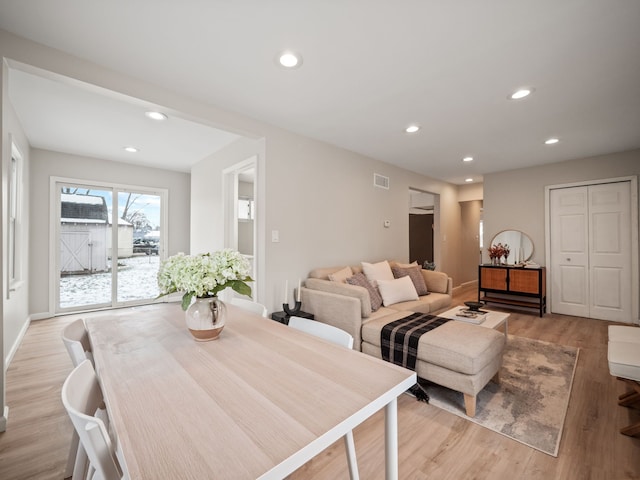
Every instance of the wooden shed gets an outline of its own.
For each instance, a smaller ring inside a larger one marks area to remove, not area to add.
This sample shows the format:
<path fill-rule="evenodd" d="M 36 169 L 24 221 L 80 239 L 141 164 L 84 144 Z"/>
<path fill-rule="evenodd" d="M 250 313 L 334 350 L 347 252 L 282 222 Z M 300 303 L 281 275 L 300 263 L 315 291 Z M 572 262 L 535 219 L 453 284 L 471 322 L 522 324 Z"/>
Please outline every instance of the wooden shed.
<path fill-rule="evenodd" d="M 61 212 L 60 225 L 61 229 L 60 256 L 60 273 L 65 274 L 74 274 L 100 272 L 108 271 L 110 265 L 107 258 L 108 218 L 108 211 L 105 199 L 101 196 L 69 194 L 63 193 L 61 197 Z"/>

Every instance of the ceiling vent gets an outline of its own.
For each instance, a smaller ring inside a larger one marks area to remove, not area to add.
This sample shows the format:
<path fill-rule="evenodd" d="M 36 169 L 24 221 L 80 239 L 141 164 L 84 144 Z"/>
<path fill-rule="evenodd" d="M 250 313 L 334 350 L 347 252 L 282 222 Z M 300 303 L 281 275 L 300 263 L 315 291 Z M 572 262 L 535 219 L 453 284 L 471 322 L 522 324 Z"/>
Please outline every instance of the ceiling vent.
<path fill-rule="evenodd" d="M 389 177 L 384 176 L 376 173 L 374 173 L 374 186 L 376 187 L 383 188 L 388 190 L 389 188 Z"/>

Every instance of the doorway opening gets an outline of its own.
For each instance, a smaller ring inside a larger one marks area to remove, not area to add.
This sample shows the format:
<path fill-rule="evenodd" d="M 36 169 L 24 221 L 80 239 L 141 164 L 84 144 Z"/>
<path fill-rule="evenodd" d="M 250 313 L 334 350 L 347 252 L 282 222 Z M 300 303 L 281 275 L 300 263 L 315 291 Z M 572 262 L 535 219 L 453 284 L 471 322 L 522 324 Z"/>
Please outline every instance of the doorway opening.
<path fill-rule="evenodd" d="M 410 196 L 409 209 L 409 261 L 417 261 L 420 266 L 433 266 L 435 269 L 435 248 L 434 244 L 435 232 L 435 220 L 437 196 L 433 194 L 413 189 L 409 189 Z"/>
<path fill-rule="evenodd" d="M 257 157 L 255 156 L 223 170 L 224 181 L 225 239 L 225 248 L 230 248 L 238 251 L 248 260 L 251 266 L 250 275 L 254 280 L 250 285 L 252 289 L 252 297 L 256 300 L 258 294 L 257 289 L 257 246 L 258 242 L 257 221 L 257 204 L 258 192 L 256 179 L 257 163 Z M 225 294 L 239 296 L 234 292 L 230 292 L 228 288 Z"/>

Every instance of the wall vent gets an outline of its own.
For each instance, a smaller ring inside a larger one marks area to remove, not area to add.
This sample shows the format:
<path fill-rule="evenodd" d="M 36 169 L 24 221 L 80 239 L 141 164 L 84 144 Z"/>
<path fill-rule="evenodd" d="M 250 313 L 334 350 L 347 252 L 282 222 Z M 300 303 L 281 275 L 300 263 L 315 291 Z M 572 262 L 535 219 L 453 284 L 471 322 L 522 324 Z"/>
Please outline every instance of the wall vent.
<path fill-rule="evenodd" d="M 389 188 L 389 177 L 384 176 L 376 173 L 374 173 L 374 186 L 376 187 L 383 188 L 388 190 Z"/>

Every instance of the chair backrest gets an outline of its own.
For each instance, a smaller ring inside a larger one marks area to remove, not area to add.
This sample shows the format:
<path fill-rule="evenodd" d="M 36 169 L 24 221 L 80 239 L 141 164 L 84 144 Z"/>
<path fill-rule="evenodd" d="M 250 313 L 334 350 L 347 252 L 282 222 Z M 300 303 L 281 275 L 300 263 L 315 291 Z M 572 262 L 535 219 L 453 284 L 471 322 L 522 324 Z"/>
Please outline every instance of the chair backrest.
<path fill-rule="evenodd" d="M 96 471 L 101 479 L 108 480 L 120 480 L 123 476 L 120 467 L 115 455 L 115 450 L 103 421 L 94 415 L 103 401 L 101 391 L 91 362 L 87 358 L 73 370 L 64 382 L 61 395 L 63 404 L 69 415 L 83 447 L 89 459 L 91 465 Z"/>
<path fill-rule="evenodd" d="M 245 310 L 251 311 L 260 315 L 266 318 L 267 316 L 267 308 L 264 306 L 256 302 L 240 298 L 235 297 L 230 300 L 231 304 L 239 307 Z"/>
<path fill-rule="evenodd" d="M 81 363 L 88 358 L 93 362 L 90 343 L 83 319 L 78 319 L 66 326 L 63 330 L 62 335 L 62 339 L 72 360 L 74 367 L 76 367 Z"/>
<path fill-rule="evenodd" d="M 308 333 L 317 337 L 322 338 L 335 344 L 349 348 L 353 348 L 354 339 L 349 333 L 334 326 L 317 321 L 299 317 L 293 316 L 289 318 L 289 327 Z"/>

